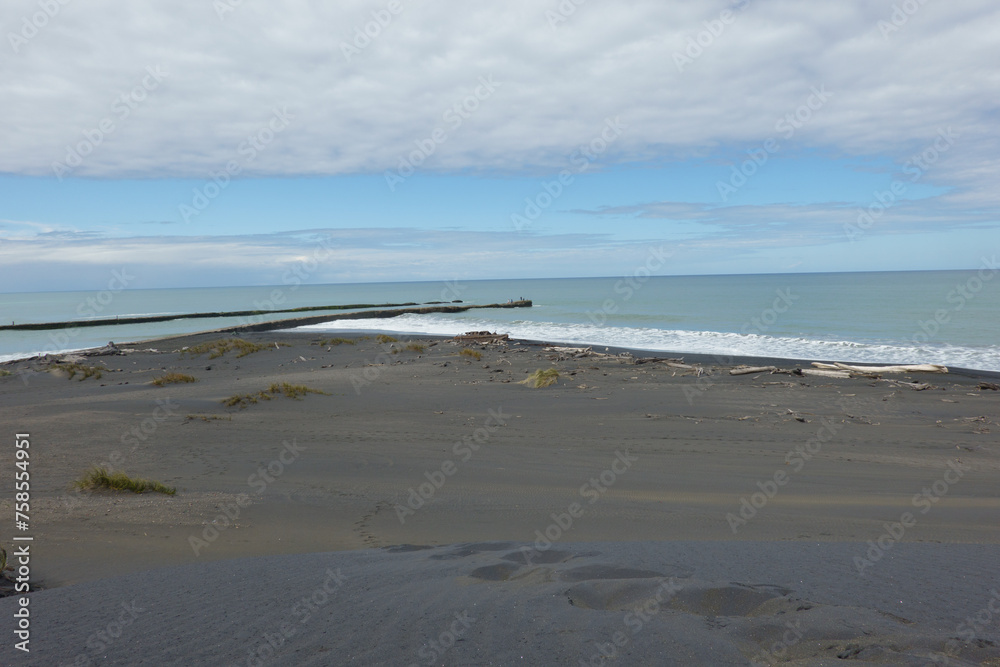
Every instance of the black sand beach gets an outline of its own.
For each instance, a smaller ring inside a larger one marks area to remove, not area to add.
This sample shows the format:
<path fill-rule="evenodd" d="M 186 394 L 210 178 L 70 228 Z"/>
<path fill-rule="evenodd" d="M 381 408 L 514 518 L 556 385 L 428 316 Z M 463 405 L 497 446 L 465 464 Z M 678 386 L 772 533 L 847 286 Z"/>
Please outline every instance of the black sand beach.
<path fill-rule="evenodd" d="M 121 356 L 81 357 L 76 363 L 105 367 L 100 378 L 70 379 L 43 360 L 5 364 L 0 389 L 4 432 L 31 434 L 33 555 L 32 652 L 20 664 L 459 664 L 776 664 L 1000 664 L 997 546 L 999 539 L 997 378 L 972 372 L 840 378 L 765 372 L 730 375 L 738 364 L 810 369 L 806 361 L 717 358 L 597 349 L 587 354 L 520 340 L 482 346 L 426 337 L 379 344 L 373 334 L 337 344 L 321 333 L 261 332 L 242 336 L 266 347 L 244 357 L 187 354 L 182 349 L 224 337 L 217 333 L 128 345 Z M 177 495 L 80 493 L 68 489 L 89 467 L 101 464 L 177 487 Z M 560 372 L 554 386 L 533 388 L 518 383 L 539 368 Z M 320 391 L 291 399 L 267 389 L 282 382 Z M 191 375 L 196 382 L 155 386 L 151 381 L 169 372 Z M 256 397 L 242 408 L 221 403 L 239 393 Z M 4 665 L 16 660 L 10 642 L 0 649 Z M 15 597 L 0 600 L 5 617 L 16 609 Z M 12 475 L 0 487 L 13 498 Z"/>

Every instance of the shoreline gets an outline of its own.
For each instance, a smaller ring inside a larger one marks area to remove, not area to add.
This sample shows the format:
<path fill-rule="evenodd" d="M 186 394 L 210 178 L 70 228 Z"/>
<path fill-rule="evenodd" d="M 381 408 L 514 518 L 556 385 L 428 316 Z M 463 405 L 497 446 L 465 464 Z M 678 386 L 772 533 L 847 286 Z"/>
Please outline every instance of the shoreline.
<path fill-rule="evenodd" d="M 559 608 L 550 617 L 567 629 L 596 620 L 593 609 L 625 613 L 674 575 L 685 587 L 651 627 L 648 647 L 637 634 L 635 649 L 644 657 L 696 630 L 731 648 L 712 664 L 745 664 L 784 613 L 799 614 L 814 638 L 798 647 L 806 658 L 869 647 L 913 656 L 945 651 L 945 630 L 986 603 L 978 597 L 1000 541 L 1000 498 L 996 497 L 1000 392 L 979 387 L 983 374 L 952 373 L 840 378 L 761 373 L 733 375 L 711 355 L 682 355 L 686 365 L 636 360 L 647 353 L 600 347 L 593 357 L 547 349 L 545 342 L 455 343 L 442 336 L 399 336 L 397 342 L 378 343 L 374 333 L 279 331 L 243 333 L 252 352 L 213 354 L 193 347 L 231 337 L 224 330 L 121 345 L 127 354 L 73 357 L 81 365 L 102 367 L 101 376 L 69 379 L 52 358 L 19 363 L 18 375 L 0 377 L 0 430 L 31 434 L 32 581 L 47 588 L 30 593 L 39 636 L 72 617 L 93 617 L 109 599 L 137 600 L 152 628 L 128 640 L 152 656 L 172 656 L 164 639 L 205 627 L 221 634 L 205 661 L 236 660 L 266 627 L 236 638 L 210 616 L 246 619 L 231 582 L 256 590 L 261 604 L 284 610 L 326 580 L 328 567 L 349 577 L 335 608 L 361 614 L 328 622 L 359 628 L 381 613 L 364 605 L 372 596 L 399 604 L 399 632 L 415 632 L 414 652 L 451 611 L 453 599 L 493 614 Z M 177 488 L 177 495 L 74 493 L 68 486 L 92 465 L 103 465 Z M 70 659 L 87 638 L 47 632 L 37 664 Z M 390 660 L 386 654 L 339 637 L 333 644 L 365 663 Z M 923 573 L 904 604 L 886 603 L 915 566 Z M 0 513 L 13 517 L 13 475 L 0 480 Z M 539 389 L 521 383 L 539 369 L 558 370 L 556 384 Z M 953 579 L 976 585 L 921 588 L 946 566 Z M 302 629 L 302 650 L 330 645 L 319 633 Z M 612 636 L 622 616 L 603 614 L 598 634 Z M 169 374 L 188 375 L 195 381 L 157 386 L 152 382 Z M 292 397 L 276 393 L 283 384 L 313 391 Z M 724 639 L 708 620 L 722 617 L 731 629 Z M 431 615 L 416 610 L 428 595 L 436 596 Z M 489 651 L 502 651 L 506 640 L 483 639 Z M 282 660 L 310 665 L 293 649 Z M 850 619 L 856 635 L 842 636 L 843 619 Z M 179 613 L 193 604 L 210 617 Z M 760 357 L 724 361 L 760 363 Z"/>
<path fill-rule="evenodd" d="M 683 358 L 692 363 L 736 366 L 749 365 L 809 368 L 814 362 L 825 363 L 846 363 L 864 366 L 897 365 L 893 362 L 853 362 L 829 358 L 803 358 L 749 355 L 728 355 L 605 345 L 535 339 L 510 338 L 511 342 L 541 346 L 586 347 L 606 350 L 612 354 L 631 354 L 635 356 L 654 356 L 666 358 Z M 199 331 L 116 343 L 120 347 L 136 348 L 143 345 L 166 342 L 199 336 L 228 334 L 237 337 L 243 334 L 269 332 L 275 335 L 286 335 L 294 337 L 327 336 L 342 334 L 346 336 L 387 334 L 414 340 L 447 341 L 454 337 L 444 334 L 430 334 L 418 332 L 388 332 L 378 329 L 352 329 L 328 331 L 322 330 L 301 331 L 283 326 L 259 330 L 240 326 Z M 99 347 L 89 347 L 23 357 L 15 359 L 0 361 L 0 367 L 34 360 L 71 355 L 85 356 L 103 348 Z M 991 381 L 1000 380 L 1000 371 L 968 368 L 948 365 L 948 373 Z M 471 306 L 475 308 L 511 307 L 508 303 L 497 306 Z M 366 319 L 352 317 L 337 317 L 333 319 Z M 924 363 L 915 360 L 913 364 Z M 345 313 L 351 316 L 357 313 Z"/>

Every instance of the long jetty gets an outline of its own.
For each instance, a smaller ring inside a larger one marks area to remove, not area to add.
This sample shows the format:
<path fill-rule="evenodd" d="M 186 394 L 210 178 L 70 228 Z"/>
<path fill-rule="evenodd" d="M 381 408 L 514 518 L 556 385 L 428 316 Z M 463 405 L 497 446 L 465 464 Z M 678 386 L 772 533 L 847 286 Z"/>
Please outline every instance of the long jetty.
<path fill-rule="evenodd" d="M 41 330 L 151 323 L 183 319 L 235 317 L 256 317 L 283 313 L 338 310 L 357 308 L 379 308 L 375 310 L 366 310 L 272 320 L 226 327 L 219 331 L 264 331 L 289 328 L 345 319 L 389 318 L 407 314 L 448 313 L 461 312 L 473 309 L 532 307 L 532 300 L 519 300 L 505 303 L 480 305 L 430 302 L 437 305 L 427 305 L 416 307 L 396 307 L 419 305 L 414 303 L 373 305 L 363 304 L 332 306 L 315 306 L 290 309 L 217 312 L 119 318 L 107 318 L 57 322 L 2 325 L 0 330 Z"/>

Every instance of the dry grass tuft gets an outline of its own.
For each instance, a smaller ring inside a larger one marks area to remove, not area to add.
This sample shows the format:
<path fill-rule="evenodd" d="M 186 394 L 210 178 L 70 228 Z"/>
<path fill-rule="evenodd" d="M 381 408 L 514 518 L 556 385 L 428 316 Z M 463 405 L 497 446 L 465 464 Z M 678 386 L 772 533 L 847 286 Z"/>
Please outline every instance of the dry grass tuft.
<path fill-rule="evenodd" d="M 375 339 L 377 343 L 382 344 L 398 342 L 396 338 L 388 335 L 382 334 L 378 334 Z"/>
<path fill-rule="evenodd" d="M 282 395 L 295 400 L 301 400 L 302 396 L 312 393 L 316 394 L 329 395 L 327 392 L 302 385 L 294 385 L 285 382 L 272 384 L 268 389 L 251 394 L 238 394 L 222 400 L 223 405 L 230 407 L 238 407 L 242 409 L 261 400 L 271 400 L 274 395 Z"/>
<path fill-rule="evenodd" d="M 535 388 L 542 388 L 550 386 L 556 383 L 559 377 L 559 373 L 555 368 L 545 369 L 546 370 L 539 369 L 517 384 L 523 384 Z"/>
<path fill-rule="evenodd" d="M 481 360 L 483 355 L 480 351 L 469 348 L 465 348 L 460 351 L 460 356 L 467 357 L 471 359 L 477 360 Z"/>
<path fill-rule="evenodd" d="M 185 383 L 192 383 L 198 381 L 192 376 L 179 373 L 170 372 L 153 380 L 152 383 L 157 386 L 164 386 L 168 384 Z"/>
<path fill-rule="evenodd" d="M 192 356 L 198 356 L 209 352 L 209 359 L 220 357 L 231 351 L 237 351 L 236 359 L 262 350 L 277 346 L 287 347 L 290 345 L 283 343 L 266 344 L 260 343 L 254 343 L 238 338 L 229 338 L 204 343 L 190 347 L 183 351 Z"/>
<path fill-rule="evenodd" d="M 49 365 L 46 370 L 50 370 L 60 371 L 68 373 L 68 379 L 72 380 L 77 374 L 81 375 L 80 382 L 92 377 L 99 380 L 102 376 L 103 372 L 109 370 L 101 366 L 87 366 L 80 363 L 74 362 L 72 363 L 54 363 Z"/>
<path fill-rule="evenodd" d="M 322 346 L 334 346 L 344 344 L 355 345 L 355 341 L 353 340 L 341 337 L 337 337 L 316 342 L 315 344 Z"/>
<path fill-rule="evenodd" d="M 110 473 L 106 468 L 96 467 L 86 473 L 81 479 L 74 482 L 74 487 L 83 490 L 131 491 L 135 493 L 156 492 L 172 495 L 176 494 L 176 488 L 168 487 L 159 482 L 138 478 L 131 478 L 123 472 Z"/>

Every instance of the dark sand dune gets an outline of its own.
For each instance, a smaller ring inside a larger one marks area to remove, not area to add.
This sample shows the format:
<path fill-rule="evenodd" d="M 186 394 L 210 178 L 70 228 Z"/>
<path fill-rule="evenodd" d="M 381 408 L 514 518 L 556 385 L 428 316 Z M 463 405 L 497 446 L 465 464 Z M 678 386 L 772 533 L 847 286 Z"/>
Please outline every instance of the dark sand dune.
<path fill-rule="evenodd" d="M 48 588 L 31 594 L 31 654 L 13 652 L 14 598 L 0 599 L 0 664 L 297 665 L 505 665 L 1000 664 L 1000 498 L 999 395 L 987 373 L 831 378 L 765 373 L 729 375 L 734 360 L 686 356 L 687 367 L 614 355 L 582 356 L 516 340 L 488 347 L 427 338 L 380 344 L 373 336 L 339 344 L 318 333 L 247 334 L 263 348 L 246 356 L 191 354 L 182 348 L 220 338 L 217 333 L 136 345 L 124 356 L 88 357 L 80 363 L 103 365 L 103 376 L 69 380 L 43 360 L 7 364 L 0 380 L 0 431 L 31 434 L 31 580 Z M 92 465 L 103 464 L 178 487 L 177 496 L 74 492 L 68 486 Z M 560 371 L 556 385 L 534 390 L 518 382 L 544 367 Z M 13 474 L 0 478 L 0 516 L 13 519 Z M 323 391 L 290 398 L 262 392 L 278 382 Z M 190 374 L 196 382 L 156 386 L 151 382 L 169 372 Z M 241 408 L 222 403 L 234 394 L 258 397 Z M 784 371 L 809 364 L 768 359 Z"/>
<path fill-rule="evenodd" d="M 974 642 L 959 642 L 966 618 L 986 608 L 999 581 L 994 546 L 901 544 L 869 575 L 859 577 L 851 561 L 866 545 L 801 543 L 640 542 L 636 543 L 567 543 L 539 552 L 531 545 L 488 543 L 422 548 L 414 547 L 244 559 L 168 568 L 35 593 L 31 607 L 37 619 L 32 657 L 25 660 L 3 647 L 2 664 L 49 665 L 72 663 L 80 654 L 105 665 L 411 665 L 550 665 L 609 664 L 648 665 L 745 665 L 749 664 L 856 665 L 996 664 L 1000 657 L 1000 637 L 995 620 Z M 0 599 L 0 612 L 7 616 L 15 601 Z"/>

